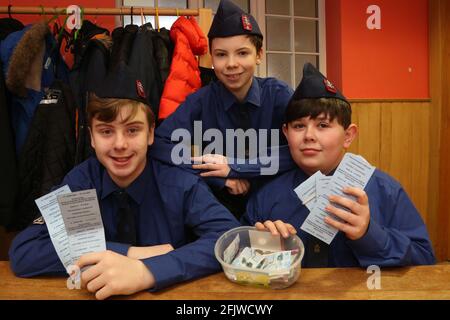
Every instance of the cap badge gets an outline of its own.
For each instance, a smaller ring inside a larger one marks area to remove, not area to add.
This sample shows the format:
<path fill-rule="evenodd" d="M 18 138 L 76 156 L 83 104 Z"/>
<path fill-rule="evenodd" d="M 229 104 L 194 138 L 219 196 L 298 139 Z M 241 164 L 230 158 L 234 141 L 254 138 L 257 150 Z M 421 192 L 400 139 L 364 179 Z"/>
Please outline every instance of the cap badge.
<path fill-rule="evenodd" d="M 144 99 L 146 98 L 146 96 L 145 92 L 144 87 L 140 80 L 136 80 L 136 87 L 138 96 Z"/>
<path fill-rule="evenodd" d="M 337 89 L 335 87 L 328 79 L 324 79 L 324 83 L 326 90 L 332 93 L 337 93 Z"/>
<path fill-rule="evenodd" d="M 252 25 L 251 23 L 248 15 L 243 14 L 242 17 L 242 21 L 243 29 L 248 31 L 252 31 Z"/>

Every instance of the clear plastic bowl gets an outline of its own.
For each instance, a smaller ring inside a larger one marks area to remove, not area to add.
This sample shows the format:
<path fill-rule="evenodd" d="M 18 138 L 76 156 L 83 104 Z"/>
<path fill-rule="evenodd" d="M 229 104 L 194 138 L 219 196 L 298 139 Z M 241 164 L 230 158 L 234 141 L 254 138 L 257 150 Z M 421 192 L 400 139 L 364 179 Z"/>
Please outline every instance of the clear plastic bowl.
<path fill-rule="evenodd" d="M 295 255 L 295 260 L 292 262 L 288 273 L 280 277 L 275 276 L 267 271 L 258 270 L 241 266 L 235 266 L 225 262 L 223 257 L 224 251 L 238 235 L 240 240 L 239 247 L 239 251 L 246 247 L 251 247 L 249 234 L 249 230 L 256 230 L 256 227 L 250 227 L 245 226 L 232 229 L 222 235 L 217 241 L 215 245 L 215 254 L 216 258 L 220 263 L 227 278 L 233 282 L 240 284 L 276 289 L 282 289 L 290 286 L 297 281 L 301 270 L 301 264 L 304 254 L 304 245 L 300 238 L 296 235 L 291 235 L 288 239 L 281 238 L 283 250 L 299 250 L 299 253 Z M 258 232 L 266 232 L 264 231 L 255 231 Z"/>

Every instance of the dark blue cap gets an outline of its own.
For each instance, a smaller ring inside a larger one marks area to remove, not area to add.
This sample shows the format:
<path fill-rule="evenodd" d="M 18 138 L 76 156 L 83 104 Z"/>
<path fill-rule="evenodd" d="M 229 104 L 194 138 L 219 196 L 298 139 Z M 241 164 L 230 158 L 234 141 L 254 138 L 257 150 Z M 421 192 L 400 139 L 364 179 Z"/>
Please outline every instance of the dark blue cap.
<path fill-rule="evenodd" d="M 113 33 L 114 43 L 107 72 L 105 76 L 92 91 L 100 98 L 114 98 L 135 100 L 143 103 L 151 107 L 152 111 L 156 114 L 158 105 L 152 101 L 152 91 L 155 84 L 154 75 L 150 72 L 148 53 L 152 48 L 148 46 L 147 30 L 133 25 L 129 25 L 124 28 L 117 28 Z"/>
<path fill-rule="evenodd" d="M 221 0 L 209 31 L 208 36 L 209 39 L 220 37 L 227 37 L 241 35 L 256 35 L 263 36 L 254 17 L 246 12 L 229 0 Z"/>
<path fill-rule="evenodd" d="M 300 83 L 296 89 L 291 99 L 292 100 L 324 98 L 334 98 L 342 100 L 349 104 L 347 100 L 331 82 L 310 63 L 305 63 L 303 70 L 303 77 Z"/>

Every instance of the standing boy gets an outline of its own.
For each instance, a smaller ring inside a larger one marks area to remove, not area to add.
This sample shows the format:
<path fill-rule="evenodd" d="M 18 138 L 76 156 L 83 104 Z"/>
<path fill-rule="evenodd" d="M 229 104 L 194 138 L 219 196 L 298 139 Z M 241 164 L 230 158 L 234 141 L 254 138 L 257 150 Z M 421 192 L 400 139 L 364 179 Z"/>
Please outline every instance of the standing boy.
<path fill-rule="evenodd" d="M 351 108 L 349 103 L 341 93 L 318 71 L 310 64 L 305 64 L 303 78 L 287 108 L 283 131 L 287 139 L 291 155 L 298 167 L 285 173 L 266 185 L 250 200 L 243 220 L 250 225 L 256 224 L 259 229 L 269 229 L 275 234 L 279 232 L 286 237 L 291 233 L 297 233 L 305 243 L 305 257 L 302 263 L 306 267 L 341 267 L 378 265 L 379 266 L 399 266 L 423 264 L 433 264 L 435 260 L 431 243 L 424 223 L 419 213 L 400 184 L 386 174 L 376 169 L 364 190 L 349 187 L 342 191 L 347 194 L 355 197 L 355 201 L 335 195 L 329 196 L 330 204 L 325 210 L 341 219 L 341 222 L 326 216 L 325 222 L 340 231 L 329 245 L 299 229 L 310 212 L 297 196 L 294 189 L 319 170 L 326 175 L 332 175 L 340 163 L 357 133 L 357 126 L 351 123 Z M 257 221 L 266 221 L 263 225 Z M 346 207 L 348 211 L 338 207 Z"/>
<path fill-rule="evenodd" d="M 257 130 L 266 129 L 270 137 L 270 129 L 281 130 L 285 108 L 293 92 L 288 85 L 274 78 L 258 78 L 254 76 L 256 68 L 261 62 L 263 37 L 255 19 L 228 0 L 221 0 L 208 35 L 214 70 L 218 80 L 190 95 L 182 105 L 158 127 L 155 133 L 155 143 L 152 149 L 152 156 L 164 162 L 173 163 L 172 152 L 176 141 L 172 141 L 172 134 L 178 129 L 183 129 L 189 133 L 194 144 L 194 132 L 200 133 L 201 145 L 195 145 L 203 150 L 211 141 L 203 141 L 204 133 L 211 129 L 219 130 L 222 137 L 221 152 L 216 150 L 214 155 L 206 155 L 199 159 L 203 164 L 194 165 L 194 169 L 205 170 L 202 175 L 220 200 L 224 203 L 238 216 L 244 212 L 246 200 L 243 196 L 249 191 L 250 185 L 248 181 L 239 178 L 246 174 L 249 178 L 259 174 L 259 168 L 256 172 L 248 172 L 245 165 L 237 164 L 236 158 L 249 158 L 250 142 L 257 148 L 257 153 L 266 152 L 259 147 L 259 142 L 251 141 L 246 144 L 242 155 L 238 155 L 239 151 L 234 147 L 234 156 L 226 153 L 227 149 L 232 147 L 226 137 L 227 129 Z M 266 137 L 266 146 L 277 145 L 287 145 L 284 138 L 281 134 L 273 141 Z M 235 146 L 239 142 L 234 139 Z"/>
<path fill-rule="evenodd" d="M 110 75 L 104 85 L 96 93 L 102 98 L 92 95 L 88 105 L 88 113 L 92 145 L 96 155 L 73 169 L 63 180 L 62 185 L 68 185 L 72 192 L 96 188 L 105 232 L 107 251 L 83 255 L 76 264 L 81 268 L 89 266 L 81 275 L 82 284 L 99 299 L 104 299 L 112 295 L 129 294 L 148 289 L 155 291 L 177 283 L 219 271 L 220 267 L 214 256 L 214 243 L 224 231 L 239 225 L 233 216 L 218 202 L 199 178 L 178 168 L 165 165 L 149 158 L 147 152 L 148 146 L 152 144 L 155 119 L 146 99 L 146 84 L 125 69 L 119 69 L 115 76 Z M 46 226 L 41 220 L 26 229 L 15 238 L 9 251 L 12 269 L 18 276 L 28 277 L 44 274 L 65 274 L 65 270 L 54 249 Z M 187 229 L 192 229 L 199 239 L 187 244 Z"/>

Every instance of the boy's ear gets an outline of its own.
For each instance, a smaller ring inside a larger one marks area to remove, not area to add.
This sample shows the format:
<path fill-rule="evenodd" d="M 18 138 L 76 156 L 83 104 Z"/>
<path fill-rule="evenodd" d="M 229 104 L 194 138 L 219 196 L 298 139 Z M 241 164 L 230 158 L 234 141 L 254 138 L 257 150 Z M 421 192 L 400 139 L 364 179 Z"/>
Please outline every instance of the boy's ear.
<path fill-rule="evenodd" d="M 345 130 L 344 147 L 346 149 L 348 149 L 353 141 L 356 137 L 358 133 L 358 128 L 356 124 L 350 124 L 350 126 Z"/>
<path fill-rule="evenodd" d="M 263 55 L 263 50 L 262 47 L 258 53 L 257 52 L 256 60 L 256 64 L 259 65 L 261 64 Z"/>
<path fill-rule="evenodd" d="M 148 146 L 151 146 L 153 144 L 154 140 L 155 125 L 154 124 L 150 127 L 149 131 L 148 142 Z"/>
<path fill-rule="evenodd" d="M 284 135 L 286 138 L 287 140 L 287 132 L 288 134 L 287 130 L 288 130 L 287 124 L 283 124 L 282 126 L 282 130 Z"/>
<path fill-rule="evenodd" d="M 89 126 L 88 128 L 89 130 L 91 145 L 94 150 L 95 148 L 95 143 L 94 141 L 91 127 Z"/>

